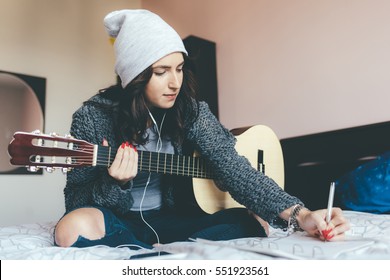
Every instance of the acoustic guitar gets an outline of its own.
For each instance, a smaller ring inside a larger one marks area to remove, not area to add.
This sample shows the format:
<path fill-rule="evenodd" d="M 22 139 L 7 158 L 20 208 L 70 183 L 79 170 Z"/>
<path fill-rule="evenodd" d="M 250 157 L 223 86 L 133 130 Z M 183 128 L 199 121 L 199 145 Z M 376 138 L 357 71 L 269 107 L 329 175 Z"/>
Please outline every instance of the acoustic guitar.
<path fill-rule="evenodd" d="M 95 145 L 83 140 L 75 139 L 70 136 L 59 136 L 55 134 L 43 134 L 38 131 L 33 133 L 21 132 L 16 132 L 8 147 L 11 165 L 26 166 L 29 171 L 33 172 L 43 168 L 49 172 L 59 169 L 66 173 L 75 168 L 90 166 L 110 166 L 115 157 L 116 149 L 106 146 Z M 166 174 L 192 177 L 193 188 L 196 201 L 201 209 L 208 213 L 213 213 L 219 210 L 234 207 L 243 207 L 232 199 L 229 193 L 220 191 L 215 185 L 213 179 L 213 172 L 207 165 L 204 159 L 196 155 L 189 156 L 143 151 L 138 151 L 138 170 Z M 272 178 L 283 188 L 284 184 L 284 166 L 282 150 L 279 140 L 275 134 L 269 127 L 262 125 L 257 125 L 251 127 L 231 130 L 237 140 L 236 149 L 239 154 L 246 157 L 254 168 Z"/>

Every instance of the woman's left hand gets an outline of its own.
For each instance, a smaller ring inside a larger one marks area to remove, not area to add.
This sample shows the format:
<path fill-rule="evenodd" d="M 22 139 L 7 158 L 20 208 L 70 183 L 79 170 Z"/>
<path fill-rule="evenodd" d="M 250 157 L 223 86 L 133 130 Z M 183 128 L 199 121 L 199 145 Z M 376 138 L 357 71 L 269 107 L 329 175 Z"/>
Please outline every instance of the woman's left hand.
<path fill-rule="evenodd" d="M 299 226 L 304 230 L 310 235 L 320 238 L 321 240 L 332 241 L 337 241 L 345 239 L 345 232 L 350 229 L 349 223 L 343 215 L 342 209 L 338 208 L 333 208 L 332 211 L 331 219 L 328 224 L 326 221 L 326 217 L 327 209 L 312 211 L 305 208 L 298 213 L 297 219 Z"/>

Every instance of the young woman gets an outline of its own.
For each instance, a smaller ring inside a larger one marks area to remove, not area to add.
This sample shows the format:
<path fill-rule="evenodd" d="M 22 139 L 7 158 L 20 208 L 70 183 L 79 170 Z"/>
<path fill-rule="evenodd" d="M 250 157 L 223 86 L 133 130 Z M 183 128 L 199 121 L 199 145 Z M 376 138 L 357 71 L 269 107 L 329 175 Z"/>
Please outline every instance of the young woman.
<path fill-rule="evenodd" d="M 251 167 L 249 161 L 235 152 L 235 139 L 229 131 L 221 125 L 210 111 L 206 103 L 195 101 L 196 85 L 187 62 L 187 52 L 178 34 L 158 16 L 146 10 L 124 10 L 112 12 L 105 17 L 105 25 L 109 34 L 115 38 L 116 62 L 116 71 L 122 83 L 103 90 L 86 102 L 73 116 L 71 132 L 74 137 L 93 143 L 113 147 L 117 154 L 109 167 L 86 167 L 74 170 L 68 174 L 65 195 L 66 212 L 56 226 L 55 239 L 57 245 L 65 247 L 71 246 L 82 247 L 100 244 L 115 246 L 123 245 L 150 248 L 153 244 L 187 240 L 191 238 L 203 238 L 213 240 L 220 240 L 253 236 L 266 236 L 266 221 L 272 226 L 304 230 L 313 236 L 330 241 L 344 239 L 344 232 L 350 228 L 340 209 L 335 208 L 329 223 L 325 222 L 326 210 L 309 211 L 300 200 L 287 194 L 271 179 Z M 174 154 L 183 154 L 185 146 L 196 149 L 207 162 L 215 175 L 215 181 L 219 188 L 229 192 L 233 198 L 246 207 L 223 210 L 212 214 L 187 210 L 184 206 L 189 203 L 186 198 L 177 194 L 177 190 L 183 187 L 167 175 L 138 171 L 138 150 Z"/>

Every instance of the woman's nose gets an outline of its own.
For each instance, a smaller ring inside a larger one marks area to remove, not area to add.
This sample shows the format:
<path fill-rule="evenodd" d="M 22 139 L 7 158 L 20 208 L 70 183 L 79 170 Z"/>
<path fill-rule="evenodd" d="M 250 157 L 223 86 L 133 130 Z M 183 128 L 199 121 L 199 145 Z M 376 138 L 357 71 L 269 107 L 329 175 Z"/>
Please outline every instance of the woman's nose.
<path fill-rule="evenodd" d="M 170 78 L 169 85 L 170 88 L 175 88 L 175 89 L 180 87 L 181 85 L 181 74 L 175 73 L 173 73 Z"/>

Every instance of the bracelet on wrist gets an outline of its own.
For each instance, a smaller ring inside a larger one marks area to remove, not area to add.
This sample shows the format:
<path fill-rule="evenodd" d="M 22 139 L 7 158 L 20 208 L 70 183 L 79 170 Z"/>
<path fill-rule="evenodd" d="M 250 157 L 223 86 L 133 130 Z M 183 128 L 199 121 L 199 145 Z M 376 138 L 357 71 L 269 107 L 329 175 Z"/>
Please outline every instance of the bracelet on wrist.
<path fill-rule="evenodd" d="M 289 234 L 298 231 L 303 231 L 303 230 L 299 225 L 298 220 L 297 222 L 297 217 L 299 213 L 304 207 L 301 205 L 298 204 L 294 206 L 290 214 L 290 216 L 288 220 L 288 224 L 287 229 Z"/>

